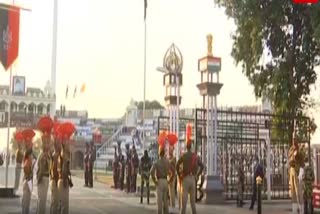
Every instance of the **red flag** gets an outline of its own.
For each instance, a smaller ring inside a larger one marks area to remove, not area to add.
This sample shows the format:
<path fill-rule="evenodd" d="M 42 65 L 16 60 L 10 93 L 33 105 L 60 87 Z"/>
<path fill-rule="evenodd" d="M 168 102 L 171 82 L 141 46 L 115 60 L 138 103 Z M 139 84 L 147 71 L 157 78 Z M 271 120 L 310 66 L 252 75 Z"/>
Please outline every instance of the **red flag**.
<path fill-rule="evenodd" d="M 307 3 L 315 4 L 319 2 L 319 0 L 293 0 L 293 3 L 298 4 L 309 4 Z"/>
<path fill-rule="evenodd" d="M 18 56 L 19 48 L 19 37 L 20 15 L 20 10 L 18 7 L 2 4 L 0 4 L 0 60 L 2 64 L 6 71 L 11 66 Z"/>

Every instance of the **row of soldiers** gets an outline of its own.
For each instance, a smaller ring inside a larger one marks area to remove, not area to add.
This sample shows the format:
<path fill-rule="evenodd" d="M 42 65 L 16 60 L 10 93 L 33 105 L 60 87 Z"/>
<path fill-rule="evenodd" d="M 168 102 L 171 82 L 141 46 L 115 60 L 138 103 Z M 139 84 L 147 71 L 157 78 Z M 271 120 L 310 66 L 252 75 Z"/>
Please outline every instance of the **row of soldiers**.
<path fill-rule="evenodd" d="M 33 145 L 32 140 L 36 133 L 31 129 L 26 129 L 15 134 L 16 141 L 18 142 L 18 149 L 16 153 L 17 168 L 22 166 L 24 174 L 23 179 L 22 212 L 22 214 L 29 214 L 31 197 L 33 189 L 34 168 L 37 164 L 36 178 L 37 184 L 37 214 L 45 214 L 46 212 L 47 193 L 50 185 L 51 194 L 50 213 L 53 214 L 69 214 L 69 189 L 73 186 L 70 169 L 70 154 L 69 139 L 74 131 L 73 125 L 69 123 L 56 124 L 60 128 L 58 130 L 54 135 L 54 141 L 52 142 L 51 130 L 53 126 L 53 122 L 50 117 L 42 117 L 38 123 L 38 127 L 43 134 L 42 139 L 41 151 L 36 161 L 33 151 Z M 19 172 L 16 176 L 16 185 L 19 185 L 20 175 Z M 24 154 L 22 154 L 22 144 L 25 144 L 25 149 Z"/>
<path fill-rule="evenodd" d="M 136 150 L 135 145 L 133 145 L 131 150 L 129 144 L 126 144 L 126 157 L 122 154 L 121 145 L 120 141 L 118 144 L 118 148 L 116 147 L 115 146 L 113 165 L 113 174 L 114 188 L 122 190 L 126 187 L 126 192 L 128 193 L 132 192 L 136 192 L 137 186 L 136 181 L 137 183 L 137 176 L 139 169 L 139 158 Z"/>
<path fill-rule="evenodd" d="M 85 185 L 83 186 L 91 188 L 93 187 L 93 171 L 94 163 L 96 159 L 96 153 L 95 148 L 93 142 L 89 143 L 91 144 L 86 143 L 86 147 L 84 155 L 84 173 Z"/>

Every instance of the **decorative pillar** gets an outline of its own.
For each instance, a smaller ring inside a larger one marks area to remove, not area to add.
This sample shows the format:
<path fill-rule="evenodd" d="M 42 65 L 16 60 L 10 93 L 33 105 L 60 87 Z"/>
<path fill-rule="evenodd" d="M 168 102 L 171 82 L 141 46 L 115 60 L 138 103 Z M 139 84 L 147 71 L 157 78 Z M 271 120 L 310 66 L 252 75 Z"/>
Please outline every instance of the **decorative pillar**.
<path fill-rule="evenodd" d="M 163 84 L 165 88 L 165 103 L 167 107 L 169 118 L 169 127 L 170 132 L 175 133 L 178 138 L 178 142 L 176 148 L 176 157 L 180 157 L 180 153 L 181 145 L 179 139 L 179 106 L 181 103 L 180 88 L 182 85 L 182 76 L 183 58 L 180 50 L 173 44 L 167 49 L 163 61 L 163 67 L 158 67 L 157 70 L 164 73 L 163 78 Z"/>
<path fill-rule="evenodd" d="M 218 126 L 217 103 L 217 98 L 223 85 L 219 81 L 219 73 L 221 70 L 221 58 L 213 56 L 212 51 L 212 34 L 207 35 L 208 51 L 207 56 L 204 57 L 198 60 L 198 70 L 201 75 L 201 83 L 197 85 L 200 92 L 200 94 L 203 98 L 203 107 L 205 111 L 204 119 L 206 120 L 206 133 L 207 141 L 205 146 L 203 143 L 203 147 L 206 147 L 204 155 L 206 155 L 206 168 L 207 166 L 206 176 L 204 184 L 205 200 L 206 203 L 221 203 L 223 200 L 223 186 L 220 177 L 218 167 L 218 147 L 217 130 Z M 214 81 L 213 75 L 216 75 L 216 81 Z"/>

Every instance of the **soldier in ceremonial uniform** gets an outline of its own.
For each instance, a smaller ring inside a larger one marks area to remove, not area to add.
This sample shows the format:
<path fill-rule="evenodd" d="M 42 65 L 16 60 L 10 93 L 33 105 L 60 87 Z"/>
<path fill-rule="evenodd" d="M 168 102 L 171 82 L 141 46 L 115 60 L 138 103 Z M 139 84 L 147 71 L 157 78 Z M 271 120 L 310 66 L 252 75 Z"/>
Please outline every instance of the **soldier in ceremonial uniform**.
<path fill-rule="evenodd" d="M 15 135 L 15 140 L 16 138 L 18 148 L 16 152 L 15 158 L 16 158 L 15 178 L 15 191 L 17 191 L 19 187 L 20 183 L 21 174 L 23 158 L 22 145 L 23 137 L 21 132 L 17 132 Z"/>
<path fill-rule="evenodd" d="M 30 212 L 30 205 L 33 186 L 33 168 L 35 160 L 32 154 L 32 138 L 33 138 L 35 134 L 33 130 L 31 129 L 26 129 L 22 132 L 24 140 L 24 141 L 26 145 L 26 149 L 23 160 L 23 168 L 24 172 L 23 185 L 22 206 L 22 214 L 29 214 Z"/>
<path fill-rule="evenodd" d="M 118 171 L 119 177 L 119 184 L 120 190 L 123 190 L 124 186 L 124 182 L 125 170 L 125 164 L 124 155 L 122 153 L 121 147 L 119 150 L 119 173 Z"/>
<path fill-rule="evenodd" d="M 132 149 L 131 164 L 131 171 L 132 169 L 131 174 L 132 174 L 131 179 L 132 177 L 131 182 L 131 192 L 136 192 L 137 181 L 137 177 L 139 166 L 139 158 L 136 150 L 134 144 Z"/>
<path fill-rule="evenodd" d="M 175 201 L 176 185 L 176 175 L 175 170 L 173 176 L 173 181 L 170 183 L 169 188 L 170 205 L 173 208 L 175 208 Z M 176 165 L 176 159 L 173 153 L 174 153 L 174 146 L 170 146 L 169 149 L 169 162 L 171 166 L 175 169 Z"/>
<path fill-rule="evenodd" d="M 146 151 L 145 149 L 144 154 L 141 158 L 139 169 L 139 173 L 141 176 L 141 185 L 140 202 L 142 205 L 143 201 L 143 196 L 144 188 L 144 184 L 146 184 L 147 194 L 147 203 L 149 204 L 150 189 L 149 186 L 150 170 L 152 166 L 152 162 L 148 154 L 147 149 Z"/>
<path fill-rule="evenodd" d="M 168 199 L 168 182 L 167 177 L 169 176 L 170 177 L 169 181 L 169 185 L 172 181 L 174 172 L 174 168 L 172 168 L 168 160 L 165 156 L 165 153 L 164 144 L 162 141 L 159 146 L 159 158 L 157 161 L 152 167 L 150 172 L 152 179 L 156 186 L 157 192 L 157 196 L 158 214 L 168 214 L 169 212 Z"/>
<path fill-rule="evenodd" d="M 238 166 L 238 171 L 237 169 L 238 177 L 238 184 L 237 205 L 238 207 L 242 207 L 244 203 L 243 204 L 243 199 L 244 183 L 244 174 L 243 161 L 244 161 L 242 156 L 238 161 L 239 161 Z"/>
<path fill-rule="evenodd" d="M 125 165 L 126 175 L 126 189 L 127 193 L 130 193 L 131 191 L 131 178 L 132 174 L 131 157 L 131 150 L 130 152 L 129 144 L 126 144 L 126 161 Z"/>
<path fill-rule="evenodd" d="M 37 214 L 44 214 L 46 210 L 47 192 L 48 192 L 49 182 L 49 178 L 50 158 L 49 153 L 50 135 L 46 136 L 42 136 L 42 150 L 38 158 L 37 182 L 38 186 L 37 190 L 38 190 Z"/>
<path fill-rule="evenodd" d="M 54 144 L 54 151 L 51 157 L 50 175 L 51 191 L 51 199 L 50 210 L 50 214 L 54 214 L 58 213 L 59 201 L 60 201 L 58 193 L 58 182 L 59 178 L 58 167 L 58 159 L 60 155 L 61 151 L 61 145 L 58 139 L 56 137 Z"/>
<path fill-rule="evenodd" d="M 118 187 L 119 173 L 118 175 L 119 162 L 117 154 L 117 149 L 115 145 L 114 150 L 114 156 L 112 168 L 113 168 L 113 176 L 114 188 L 117 189 Z"/>
<path fill-rule="evenodd" d="M 303 185 L 303 190 L 304 208 L 304 214 L 313 214 L 313 206 L 312 202 L 313 196 L 313 186 L 315 178 L 314 173 L 314 171 L 312 165 L 309 164 L 308 157 L 306 157 L 305 168 L 304 166 Z"/>
<path fill-rule="evenodd" d="M 192 141 L 188 139 L 186 149 L 187 147 L 187 152 L 182 155 L 178 161 L 176 167 L 176 169 L 178 176 L 182 178 L 182 206 L 180 212 L 181 214 L 185 214 L 186 212 L 186 207 L 187 203 L 188 195 L 190 195 L 190 201 L 192 212 L 192 214 L 196 214 L 196 204 L 195 206 L 196 197 L 195 199 L 196 193 L 196 183 L 195 183 L 198 177 L 200 176 L 202 172 L 204 167 L 200 159 L 197 155 L 197 154 L 191 151 L 192 143 Z M 182 164 L 182 175 L 178 173 L 180 173 L 180 168 Z"/>
<path fill-rule="evenodd" d="M 84 175 L 85 185 L 83 186 L 88 187 L 89 179 L 89 145 L 88 143 L 84 144 L 86 145 L 84 156 Z"/>

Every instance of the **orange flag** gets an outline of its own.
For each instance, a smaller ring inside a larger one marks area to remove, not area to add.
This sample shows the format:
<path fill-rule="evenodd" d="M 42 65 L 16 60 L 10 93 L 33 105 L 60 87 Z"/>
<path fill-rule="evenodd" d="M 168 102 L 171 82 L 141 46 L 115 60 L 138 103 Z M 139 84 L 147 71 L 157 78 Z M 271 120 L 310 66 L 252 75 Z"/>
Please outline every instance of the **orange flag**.
<path fill-rule="evenodd" d="M 86 88 L 86 87 L 85 83 L 83 83 L 80 90 L 81 93 L 85 93 L 84 92 Z"/>

